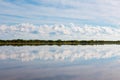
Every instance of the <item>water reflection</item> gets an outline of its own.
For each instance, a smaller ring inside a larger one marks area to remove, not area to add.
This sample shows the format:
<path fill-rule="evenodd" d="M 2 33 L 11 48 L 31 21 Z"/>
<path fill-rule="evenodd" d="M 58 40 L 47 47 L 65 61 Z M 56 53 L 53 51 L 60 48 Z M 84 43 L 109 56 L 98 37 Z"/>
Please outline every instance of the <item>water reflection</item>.
<path fill-rule="evenodd" d="M 116 45 L 112 46 L 114 45 L 106 45 L 102 46 L 98 45 L 100 46 L 60 46 L 62 47 L 56 46 L 26 46 L 20 47 L 8 46 L 4 46 L 0 47 L 0 59 L 11 59 L 15 60 L 28 61 L 37 60 L 35 59 L 44 60 L 64 60 L 62 61 L 66 60 L 73 61 L 77 59 L 89 60 L 90 59 L 96 59 L 109 58 L 116 57 L 120 56 L 120 46 Z"/>
<path fill-rule="evenodd" d="M 81 45 L 77 46 L 69 46 L 65 45 L 67 46 L 23 46 L 19 47 L 9 46 L 0 46 L 0 80 L 119 80 L 120 78 L 120 70 L 119 65 L 120 67 L 120 45 L 98 45 L 92 46 L 88 45 L 84 46 Z"/>

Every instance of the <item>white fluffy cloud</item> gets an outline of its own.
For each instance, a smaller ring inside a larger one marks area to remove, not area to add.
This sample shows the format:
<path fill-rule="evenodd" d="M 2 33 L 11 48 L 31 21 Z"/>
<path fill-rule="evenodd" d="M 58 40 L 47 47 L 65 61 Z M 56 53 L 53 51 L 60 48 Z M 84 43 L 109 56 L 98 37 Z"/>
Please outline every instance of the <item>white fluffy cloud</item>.
<path fill-rule="evenodd" d="M 52 25 L 43 25 L 37 26 L 32 24 L 26 23 L 25 24 L 11 25 L 12 26 L 2 25 L 0 27 L 0 39 L 49 39 L 54 40 L 54 39 L 71 40 L 92 40 L 90 39 L 95 40 L 119 40 L 120 38 L 120 28 L 114 28 L 106 26 L 100 26 L 84 25 L 75 25 L 71 23 L 72 24 L 64 25 L 63 24 L 57 25 L 58 24 Z"/>

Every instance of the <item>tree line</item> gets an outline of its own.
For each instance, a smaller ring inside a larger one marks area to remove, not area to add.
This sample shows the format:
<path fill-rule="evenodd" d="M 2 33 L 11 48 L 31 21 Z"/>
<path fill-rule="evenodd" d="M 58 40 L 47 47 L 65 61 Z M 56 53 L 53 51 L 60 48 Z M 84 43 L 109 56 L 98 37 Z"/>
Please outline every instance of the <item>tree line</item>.
<path fill-rule="evenodd" d="M 59 40 L 61 39 L 57 40 L 26 40 L 20 39 L 17 39 L 13 40 L 0 40 L 0 45 L 96 45 L 111 44 L 120 44 L 120 41 L 111 41 L 97 40 Z"/>

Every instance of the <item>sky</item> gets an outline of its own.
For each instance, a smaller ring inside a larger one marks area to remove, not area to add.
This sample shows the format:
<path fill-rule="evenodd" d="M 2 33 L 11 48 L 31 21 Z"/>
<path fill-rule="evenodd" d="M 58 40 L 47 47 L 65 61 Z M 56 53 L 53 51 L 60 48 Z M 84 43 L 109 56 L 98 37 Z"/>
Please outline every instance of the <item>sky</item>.
<path fill-rule="evenodd" d="M 56 40 L 58 39 L 69 40 L 73 39 L 82 40 L 92 40 L 90 39 L 97 40 L 119 40 L 120 38 L 120 27 L 119 29 L 120 23 L 120 12 L 119 7 L 120 1 L 118 0 L 0 0 L 0 39 L 43 39 L 48 40 L 48 39 L 52 40 L 52 39 Z"/>

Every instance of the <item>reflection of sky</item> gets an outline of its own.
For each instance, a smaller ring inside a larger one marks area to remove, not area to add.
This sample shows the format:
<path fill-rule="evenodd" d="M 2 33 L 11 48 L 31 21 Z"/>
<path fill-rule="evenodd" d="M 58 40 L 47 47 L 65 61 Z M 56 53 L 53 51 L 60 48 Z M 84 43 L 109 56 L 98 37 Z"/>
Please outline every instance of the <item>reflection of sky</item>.
<path fill-rule="evenodd" d="M 120 56 L 120 48 L 119 50 L 120 46 L 118 45 L 100 45 L 102 46 L 98 45 L 100 46 L 60 46 L 62 47 L 56 46 L 25 46 L 21 47 L 5 46 L 1 46 L 0 49 L 0 60 L 17 60 L 26 61 L 41 60 L 48 61 L 46 60 L 59 61 L 57 60 L 62 61 L 67 61 L 84 60 L 101 59 L 107 59 L 116 57 L 119 58 Z"/>
<path fill-rule="evenodd" d="M 0 80 L 119 80 L 120 78 L 120 66 L 120 52 L 119 45 L 109 45 L 89 46 L 83 46 L 79 45 L 79 46 L 37 46 L 24 46 L 20 47 L 8 46 L 1 46 L 0 49 Z"/>

